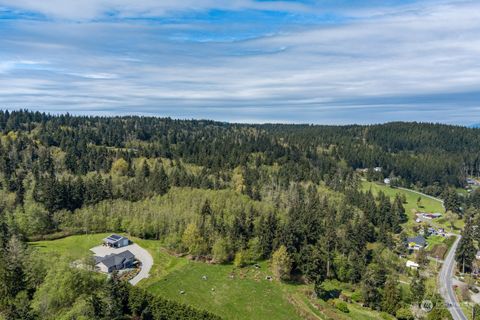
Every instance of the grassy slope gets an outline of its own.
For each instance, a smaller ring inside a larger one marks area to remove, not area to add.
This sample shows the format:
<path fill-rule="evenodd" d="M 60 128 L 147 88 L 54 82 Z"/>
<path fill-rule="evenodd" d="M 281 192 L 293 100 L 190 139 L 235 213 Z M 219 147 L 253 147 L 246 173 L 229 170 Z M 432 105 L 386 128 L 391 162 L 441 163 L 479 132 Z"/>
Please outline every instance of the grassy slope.
<path fill-rule="evenodd" d="M 404 206 L 409 219 L 406 225 L 407 229 L 411 229 L 416 223 L 415 221 L 416 217 L 415 212 L 438 212 L 443 214 L 445 211 L 440 201 L 435 200 L 418 194 L 414 192 L 390 187 L 386 185 L 373 182 L 362 181 L 362 188 L 364 191 L 371 190 L 374 195 L 381 191 L 392 198 L 397 194 L 405 194 L 407 202 Z M 431 220 L 430 224 L 435 227 L 441 227 L 450 230 L 450 224 L 443 218 Z M 456 229 L 463 228 L 464 224 L 463 220 L 457 219 L 454 223 Z M 417 200 L 419 196 L 422 198 L 420 205 L 421 207 L 417 206 Z"/>
<path fill-rule="evenodd" d="M 76 235 L 52 241 L 39 241 L 30 243 L 31 246 L 38 249 L 41 253 L 58 257 L 63 257 L 72 261 L 86 257 L 90 253 L 89 249 L 100 244 L 103 238 L 110 234 L 93 234 L 91 235 Z"/>
<path fill-rule="evenodd" d="M 130 238 L 151 253 L 154 259 L 154 265 L 152 269 L 150 278 L 138 284 L 153 293 L 164 297 L 211 311 L 228 319 L 352 319 L 381 319 L 380 314 L 353 304 L 349 304 L 350 314 L 344 314 L 322 301 L 310 298 L 304 292 L 311 290 L 310 286 L 289 284 L 265 280 L 265 276 L 271 274 L 267 262 L 262 262 L 259 270 L 252 267 L 236 269 L 231 265 L 212 265 L 204 263 L 191 261 L 186 258 L 173 256 L 162 247 L 160 241 Z M 71 261 L 87 256 L 91 247 L 98 245 L 107 234 L 102 234 L 73 236 L 51 241 L 42 241 L 31 243 L 40 253 L 60 258 L 65 258 Z M 202 279 L 203 275 L 207 275 L 207 280 Z M 184 290 L 185 294 L 179 294 L 180 290 Z"/>
<path fill-rule="evenodd" d="M 443 214 L 444 210 L 440 202 L 423 196 L 420 196 L 422 198 L 421 203 L 422 208 L 417 206 L 417 200 L 419 195 L 416 193 L 404 190 L 393 188 L 383 184 L 374 183 L 374 182 L 363 181 L 362 186 L 363 190 L 367 190 L 371 189 L 374 194 L 376 194 L 380 191 L 382 191 L 387 195 L 393 198 L 398 194 L 405 194 L 407 202 L 404 206 L 407 212 L 417 211 L 434 212 L 439 212 Z"/>

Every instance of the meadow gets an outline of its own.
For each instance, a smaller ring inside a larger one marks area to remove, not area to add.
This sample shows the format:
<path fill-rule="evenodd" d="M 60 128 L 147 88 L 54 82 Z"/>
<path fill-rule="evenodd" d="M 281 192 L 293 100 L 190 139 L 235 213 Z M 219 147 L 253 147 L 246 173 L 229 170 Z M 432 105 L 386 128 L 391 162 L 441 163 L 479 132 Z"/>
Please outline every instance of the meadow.
<path fill-rule="evenodd" d="M 384 319 L 386 315 L 375 312 L 354 303 L 348 303 L 349 313 L 343 313 L 330 304 L 311 296 L 313 286 L 293 283 L 287 283 L 265 279 L 271 274 L 268 260 L 259 262 L 259 268 L 252 266 L 241 268 L 236 268 L 231 264 L 218 265 L 195 261 L 169 253 L 158 240 L 146 240 L 130 237 L 135 242 L 149 251 L 155 260 L 149 278 L 139 283 L 140 286 L 157 295 L 216 313 L 226 319 L 309 319 Z M 110 234 L 103 233 L 99 234 L 77 235 L 60 239 L 34 242 L 30 243 L 31 247 L 36 249 L 42 255 L 51 259 L 65 259 L 71 262 L 91 255 L 89 249 L 99 244 L 103 238 Z M 340 288 L 347 294 L 351 294 L 352 290 L 347 285 L 343 285 L 337 282 L 332 282 L 329 286 Z"/>
<path fill-rule="evenodd" d="M 376 195 L 380 192 L 382 192 L 393 199 L 397 194 L 404 195 L 406 200 L 404 206 L 408 219 L 404 227 L 411 231 L 414 226 L 420 225 L 415 221 L 417 217 L 415 213 L 419 212 L 438 213 L 445 214 L 445 210 L 440 200 L 422 195 L 411 190 L 395 188 L 381 183 L 365 181 L 362 181 L 362 189 L 365 191 L 371 190 L 374 195 Z M 429 221 L 429 225 L 438 228 L 443 228 L 448 231 L 457 232 L 462 229 L 464 225 L 464 221 L 456 217 L 453 222 L 454 228 L 452 229 L 449 221 L 444 217 L 443 217 Z M 420 202 L 417 201 L 420 197 Z"/>

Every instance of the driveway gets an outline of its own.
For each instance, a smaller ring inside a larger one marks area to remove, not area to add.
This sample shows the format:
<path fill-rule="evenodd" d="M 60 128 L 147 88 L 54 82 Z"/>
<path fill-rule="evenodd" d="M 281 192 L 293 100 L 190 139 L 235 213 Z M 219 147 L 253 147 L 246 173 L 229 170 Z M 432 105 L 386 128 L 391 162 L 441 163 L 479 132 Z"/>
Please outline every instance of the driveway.
<path fill-rule="evenodd" d="M 129 281 L 132 285 L 136 285 L 141 280 L 149 277 L 149 273 L 153 265 L 153 258 L 148 251 L 144 249 L 135 243 L 121 248 L 113 248 L 101 245 L 90 249 L 96 256 L 103 257 L 110 254 L 117 254 L 128 250 L 134 254 L 136 259 L 141 262 L 141 269 L 139 273 L 133 278 Z"/>

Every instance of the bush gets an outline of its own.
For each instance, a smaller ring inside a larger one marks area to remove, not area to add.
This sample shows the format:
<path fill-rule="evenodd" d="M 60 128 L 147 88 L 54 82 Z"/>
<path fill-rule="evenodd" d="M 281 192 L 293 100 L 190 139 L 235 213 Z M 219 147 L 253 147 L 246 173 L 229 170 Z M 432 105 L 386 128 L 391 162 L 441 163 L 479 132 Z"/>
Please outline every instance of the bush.
<path fill-rule="evenodd" d="M 408 308 L 401 308 L 397 310 L 396 314 L 396 318 L 400 320 L 413 320 L 414 318 L 412 313 L 410 309 Z"/>
<path fill-rule="evenodd" d="M 244 267 L 247 263 L 247 255 L 245 251 L 243 249 L 235 254 L 234 262 L 234 266 L 240 268 Z"/>
<path fill-rule="evenodd" d="M 385 320 L 391 320 L 395 318 L 391 315 L 385 312 L 381 312 L 380 315 L 381 318 Z"/>
<path fill-rule="evenodd" d="M 470 286 L 470 290 L 475 293 L 476 293 L 476 294 L 480 292 L 479 289 L 478 289 L 474 286 Z"/>
<path fill-rule="evenodd" d="M 342 301 L 338 301 L 335 303 L 335 307 L 339 310 L 344 313 L 349 313 L 349 309 L 346 303 Z"/>
<path fill-rule="evenodd" d="M 231 255 L 229 246 L 227 241 L 223 238 L 218 238 L 215 242 L 212 248 L 212 254 L 215 261 L 215 262 L 220 263 L 224 263 L 230 261 Z"/>
<path fill-rule="evenodd" d="M 361 302 L 363 298 L 362 297 L 362 293 L 360 291 L 357 291 L 353 292 L 351 296 L 351 300 L 358 303 Z"/>
<path fill-rule="evenodd" d="M 248 243 L 248 255 L 250 260 L 255 261 L 261 259 L 262 255 L 262 248 L 258 237 L 253 237 L 255 238 L 250 239 Z"/>
<path fill-rule="evenodd" d="M 188 249 L 183 246 L 181 237 L 177 234 L 173 233 L 165 237 L 164 242 L 165 247 L 170 250 L 177 252 L 182 252 L 187 250 Z"/>
<path fill-rule="evenodd" d="M 272 270 L 275 277 L 280 280 L 289 280 L 292 266 L 292 261 L 287 251 L 286 247 L 283 244 L 278 250 L 273 253 L 272 258 Z"/>

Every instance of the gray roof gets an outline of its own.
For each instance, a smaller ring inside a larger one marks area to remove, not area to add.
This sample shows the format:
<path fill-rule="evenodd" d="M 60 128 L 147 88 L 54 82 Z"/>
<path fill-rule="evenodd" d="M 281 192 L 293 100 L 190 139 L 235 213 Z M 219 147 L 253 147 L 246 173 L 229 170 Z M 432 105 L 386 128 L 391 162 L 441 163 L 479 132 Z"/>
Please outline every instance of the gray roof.
<path fill-rule="evenodd" d="M 127 238 L 120 235 L 114 234 L 113 234 L 108 237 L 104 239 L 104 241 L 112 244 L 117 242 L 123 239 L 125 239 Z"/>
<path fill-rule="evenodd" d="M 412 242 L 422 246 L 426 245 L 426 240 L 423 236 L 419 235 L 415 236 L 417 237 L 411 237 L 407 238 L 407 242 L 409 243 L 413 243 Z"/>
<path fill-rule="evenodd" d="M 126 262 L 132 260 L 136 257 L 128 250 L 127 250 L 117 254 L 106 255 L 105 257 L 96 263 L 102 263 L 108 268 L 115 266 L 121 265 Z"/>

